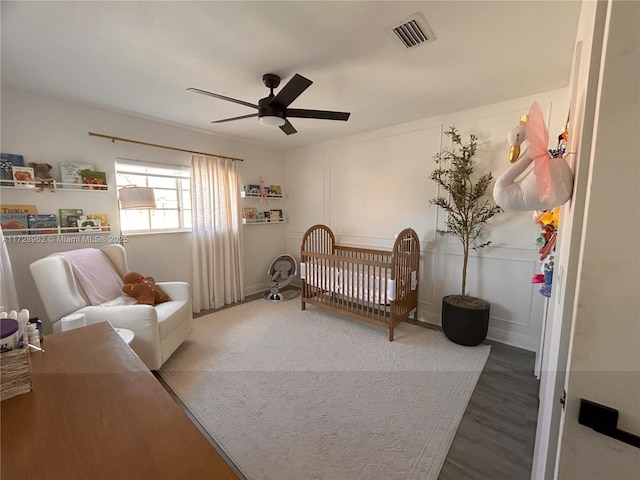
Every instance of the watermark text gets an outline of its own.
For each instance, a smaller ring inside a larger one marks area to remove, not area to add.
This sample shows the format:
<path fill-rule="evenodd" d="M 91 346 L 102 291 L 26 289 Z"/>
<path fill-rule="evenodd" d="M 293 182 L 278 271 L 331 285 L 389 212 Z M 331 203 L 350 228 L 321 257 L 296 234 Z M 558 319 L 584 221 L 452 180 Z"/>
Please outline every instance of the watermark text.
<path fill-rule="evenodd" d="M 121 244 L 128 243 L 129 239 L 126 235 L 58 235 L 37 234 L 33 235 L 8 235 L 3 238 L 3 242 L 7 244 L 106 244 L 117 243 Z"/>

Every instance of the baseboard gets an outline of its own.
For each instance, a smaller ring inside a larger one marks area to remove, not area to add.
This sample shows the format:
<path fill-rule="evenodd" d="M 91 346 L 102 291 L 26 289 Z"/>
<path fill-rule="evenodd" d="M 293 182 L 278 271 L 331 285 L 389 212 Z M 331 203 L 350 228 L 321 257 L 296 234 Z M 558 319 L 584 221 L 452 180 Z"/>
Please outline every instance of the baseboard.
<path fill-rule="evenodd" d="M 487 335 L 487 339 L 518 348 L 533 352 L 537 352 L 538 344 L 538 339 L 536 339 L 496 329 L 491 327 L 491 321 L 490 321 Z M 434 326 L 440 329 L 442 328 L 440 314 L 429 312 L 419 311 L 418 321 Z"/>
<path fill-rule="evenodd" d="M 254 294 L 261 293 L 267 290 L 267 286 L 263 283 L 264 284 L 255 284 L 257 285 L 246 286 L 244 290 L 245 296 L 253 295 Z"/>
<path fill-rule="evenodd" d="M 487 336 L 487 339 L 522 349 L 532 352 L 537 352 L 539 340 L 495 329 L 492 329 L 490 325 Z"/>

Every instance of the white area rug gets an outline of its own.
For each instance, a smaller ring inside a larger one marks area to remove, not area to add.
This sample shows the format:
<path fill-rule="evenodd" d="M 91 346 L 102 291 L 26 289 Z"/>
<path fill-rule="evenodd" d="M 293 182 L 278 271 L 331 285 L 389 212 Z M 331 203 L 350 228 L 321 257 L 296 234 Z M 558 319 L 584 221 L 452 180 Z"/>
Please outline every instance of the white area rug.
<path fill-rule="evenodd" d="M 375 480 L 436 479 L 441 468 L 460 421 L 489 353 L 490 346 L 464 347 L 453 344 L 436 331 L 404 323 L 395 330 L 395 341 L 389 342 L 386 330 L 309 306 L 302 312 L 299 301 L 276 303 L 258 300 L 195 319 L 193 333 L 162 368 L 160 374 L 249 480 Z"/>

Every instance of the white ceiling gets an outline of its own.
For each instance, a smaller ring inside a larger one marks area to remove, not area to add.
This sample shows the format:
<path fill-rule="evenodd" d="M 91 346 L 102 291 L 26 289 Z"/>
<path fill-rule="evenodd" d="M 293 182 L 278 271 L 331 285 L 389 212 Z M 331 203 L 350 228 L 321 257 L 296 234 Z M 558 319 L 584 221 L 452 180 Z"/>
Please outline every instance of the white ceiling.
<path fill-rule="evenodd" d="M 498 1 L 248 2 L 180 1 L 158 2 L 16 2 L 1 1 L 1 83 L 137 114 L 205 131 L 283 148 L 298 146 L 567 86 L 580 8 L 580 1 Z M 348 122 L 304 119 L 291 119 L 299 133 L 287 136 L 277 128 L 261 126 L 255 118 L 214 125 L 210 121 L 253 113 L 252 108 L 185 91 L 190 86 L 253 103 L 269 93 L 261 79 L 264 72 L 281 75 L 283 86 L 296 72 L 315 82 L 290 107 L 352 112 Z M 435 34 L 435 41 L 407 50 L 387 31 L 418 11 L 422 14 Z"/>

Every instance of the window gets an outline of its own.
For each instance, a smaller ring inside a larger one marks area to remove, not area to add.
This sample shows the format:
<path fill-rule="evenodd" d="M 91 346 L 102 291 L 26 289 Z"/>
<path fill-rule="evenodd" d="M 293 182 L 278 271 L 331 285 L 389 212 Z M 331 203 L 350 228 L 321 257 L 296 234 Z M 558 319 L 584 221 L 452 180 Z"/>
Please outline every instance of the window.
<path fill-rule="evenodd" d="M 148 210 L 126 210 L 120 209 L 120 218 L 121 230 L 125 233 L 191 231 L 190 171 L 188 167 L 152 164 L 129 160 L 117 159 L 116 164 L 116 182 L 118 190 L 127 185 L 153 188 L 156 202 L 156 208 Z"/>

